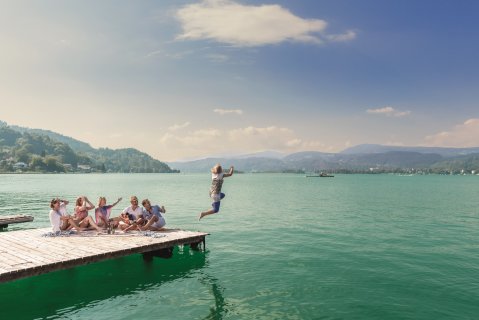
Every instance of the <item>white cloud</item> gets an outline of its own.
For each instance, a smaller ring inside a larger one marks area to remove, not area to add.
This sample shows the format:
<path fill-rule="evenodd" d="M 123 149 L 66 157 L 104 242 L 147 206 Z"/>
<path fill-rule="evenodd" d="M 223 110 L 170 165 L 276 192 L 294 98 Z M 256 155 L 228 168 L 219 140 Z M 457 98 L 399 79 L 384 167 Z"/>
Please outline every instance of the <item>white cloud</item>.
<path fill-rule="evenodd" d="M 168 130 L 173 131 L 177 131 L 177 130 L 185 128 L 189 126 L 190 124 L 190 122 L 186 122 L 182 124 L 174 124 L 174 125 L 169 127 Z"/>
<path fill-rule="evenodd" d="M 159 55 L 163 55 L 164 53 L 164 51 L 162 50 L 157 50 L 150 52 L 145 56 L 147 57 L 151 57 Z"/>
<path fill-rule="evenodd" d="M 325 37 L 331 41 L 338 42 L 342 42 L 349 41 L 355 39 L 357 35 L 355 31 L 350 30 L 342 34 L 338 34 L 334 35 L 335 34 L 329 35 L 328 35 Z"/>
<path fill-rule="evenodd" d="M 229 140 L 233 142 L 236 141 L 241 145 L 243 149 L 252 148 L 251 151 L 274 150 L 286 152 L 293 152 L 305 150 L 314 150 L 326 146 L 318 141 L 306 141 L 297 136 L 293 130 L 288 128 L 274 126 L 264 127 L 257 127 L 249 126 L 249 127 L 230 130 L 228 133 Z"/>
<path fill-rule="evenodd" d="M 240 115 L 244 113 L 243 112 L 241 109 L 225 109 L 217 108 L 212 111 L 221 115 L 230 114 L 236 114 Z"/>
<path fill-rule="evenodd" d="M 366 113 L 373 114 L 378 114 L 387 116 L 392 117 L 403 117 L 407 116 L 411 114 L 411 111 L 401 111 L 397 110 L 390 106 L 386 106 L 386 107 L 374 109 L 367 109 Z"/>
<path fill-rule="evenodd" d="M 426 144 L 431 146 L 452 147 L 479 147 L 479 118 L 472 118 L 467 120 L 462 124 L 457 125 L 447 131 L 443 131 L 433 135 L 428 136 L 425 138 Z"/>
<path fill-rule="evenodd" d="M 294 41 L 319 44 L 325 41 L 348 41 L 356 38 L 356 33 L 352 31 L 337 35 L 328 35 L 324 33 L 328 22 L 318 19 L 304 19 L 295 15 L 279 5 L 245 5 L 229 0 L 204 0 L 199 3 L 187 5 L 177 11 L 176 16 L 182 26 L 183 32 L 176 39 L 197 40 L 206 39 L 241 47 L 249 47 L 276 44 L 286 41 Z"/>
<path fill-rule="evenodd" d="M 188 146 L 191 146 L 201 144 L 202 142 L 211 140 L 221 137 L 221 132 L 216 129 L 205 129 L 203 130 L 198 130 L 183 136 L 177 135 L 170 133 L 166 133 L 161 137 L 160 141 L 163 143 L 173 142 Z"/>
<path fill-rule="evenodd" d="M 302 139 L 291 129 L 276 126 L 262 127 L 257 127 L 249 126 L 249 127 L 230 129 L 232 130 L 207 129 L 188 132 L 183 134 L 168 132 L 163 135 L 159 141 L 160 147 L 166 150 L 173 149 L 184 157 L 195 157 L 221 153 L 245 153 L 269 150 L 274 150 L 286 153 L 300 151 L 309 150 L 328 149 L 325 145 L 318 141 L 306 141 Z"/>
<path fill-rule="evenodd" d="M 293 139 L 292 139 L 286 142 L 286 146 L 291 147 L 295 147 L 301 145 L 302 141 L 301 139 L 295 138 Z"/>
<path fill-rule="evenodd" d="M 229 60 L 229 56 L 222 54 L 207 54 L 205 57 L 211 61 L 220 63 Z"/>

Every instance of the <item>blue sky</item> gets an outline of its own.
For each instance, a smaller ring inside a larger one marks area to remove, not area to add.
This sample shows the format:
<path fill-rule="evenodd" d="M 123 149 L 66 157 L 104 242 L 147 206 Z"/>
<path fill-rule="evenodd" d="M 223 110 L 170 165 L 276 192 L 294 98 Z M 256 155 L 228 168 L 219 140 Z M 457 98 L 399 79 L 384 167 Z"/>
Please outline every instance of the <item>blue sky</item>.
<path fill-rule="evenodd" d="M 52 130 L 90 143 L 96 147 L 135 147 L 159 159 L 168 161 L 220 154 L 245 153 L 274 150 L 286 153 L 307 150 L 335 152 L 360 143 L 461 147 L 478 146 L 479 130 L 478 102 L 479 66 L 477 59 L 479 48 L 479 4 L 475 1 L 352 1 L 231 1 L 221 0 L 199 1 L 0 1 L 0 119 L 12 124 Z"/>

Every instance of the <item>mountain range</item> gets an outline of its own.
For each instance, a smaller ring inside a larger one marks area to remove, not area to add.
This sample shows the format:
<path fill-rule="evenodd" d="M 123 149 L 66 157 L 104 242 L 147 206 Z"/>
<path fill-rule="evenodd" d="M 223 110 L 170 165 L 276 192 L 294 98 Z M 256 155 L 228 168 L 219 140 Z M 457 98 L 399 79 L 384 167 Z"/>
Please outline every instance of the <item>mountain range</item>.
<path fill-rule="evenodd" d="M 109 172 L 144 172 L 148 173 L 159 172 L 208 172 L 214 164 L 221 163 L 225 168 L 234 165 L 239 172 L 342 172 L 346 173 L 407 172 L 455 173 L 479 171 L 479 147 L 469 148 L 414 147 L 371 144 L 362 144 L 348 148 L 338 153 L 329 153 L 309 151 L 286 154 L 275 151 L 266 151 L 255 153 L 217 157 L 210 157 L 191 161 L 163 162 L 133 148 L 115 149 L 103 148 L 95 149 L 87 143 L 48 130 L 11 126 L 0 120 L 0 172 L 11 172 L 19 169 L 13 165 L 20 162 L 26 165 L 28 171 L 49 172 L 80 171 Z"/>
<path fill-rule="evenodd" d="M 388 146 L 372 144 L 363 144 L 346 149 L 338 153 L 327 153 L 311 151 L 301 152 L 280 156 L 276 153 L 272 156 L 260 153 L 253 156 L 222 157 L 214 157 L 191 161 L 179 162 L 167 162 L 171 167 L 186 172 L 208 172 L 214 163 L 220 163 L 227 167 L 231 165 L 243 172 L 319 172 L 319 171 L 352 173 L 357 172 L 405 172 L 418 171 L 436 173 L 460 173 L 462 169 L 466 172 L 479 171 L 479 148 L 453 148 Z"/>

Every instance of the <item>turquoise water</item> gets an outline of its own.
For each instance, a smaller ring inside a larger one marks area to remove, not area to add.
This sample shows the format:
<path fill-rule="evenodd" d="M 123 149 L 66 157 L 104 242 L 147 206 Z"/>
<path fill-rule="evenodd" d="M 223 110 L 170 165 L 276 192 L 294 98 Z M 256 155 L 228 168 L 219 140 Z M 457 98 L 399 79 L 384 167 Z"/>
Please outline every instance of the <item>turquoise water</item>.
<path fill-rule="evenodd" d="M 327 179 L 281 174 L 239 174 L 225 180 L 223 191 L 227 194 L 219 214 L 197 221 L 197 213 L 209 207 L 208 189 L 210 184 L 210 175 L 121 174 L 91 175 L 0 175 L 0 214 L 30 214 L 35 216 L 35 222 L 13 225 L 8 230 L 48 226 L 49 199 L 57 195 L 73 201 L 77 195 L 85 194 L 94 200 L 104 194 L 111 203 L 121 196 L 125 199 L 114 209 L 114 215 L 127 205 L 129 195 L 134 194 L 165 205 L 167 226 L 209 232 L 206 252 L 191 251 L 187 248 L 177 248 L 172 259 L 156 259 L 151 263 L 145 263 L 139 254 L 7 283 L 0 284 L 0 319 L 388 319 L 476 319 L 479 314 L 479 208 L 479 176 L 406 176 L 384 175 L 341 175 Z"/>

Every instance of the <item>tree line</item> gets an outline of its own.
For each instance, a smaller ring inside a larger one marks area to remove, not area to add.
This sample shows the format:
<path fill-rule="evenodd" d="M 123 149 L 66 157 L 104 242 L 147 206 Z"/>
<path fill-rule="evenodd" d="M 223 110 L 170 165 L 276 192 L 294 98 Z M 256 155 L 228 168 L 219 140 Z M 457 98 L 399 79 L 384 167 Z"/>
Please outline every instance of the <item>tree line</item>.
<path fill-rule="evenodd" d="M 86 152 L 75 151 L 67 144 L 54 139 L 44 134 L 25 131 L 19 132 L 3 124 L 0 128 L 0 172 L 15 172 L 19 171 L 26 172 L 89 172 L 162 173 L 179 172 L 172 169 L 166 164 L 144 153 L 132 148 L 114 150 L 106 148 L 96 149 Z"/>

